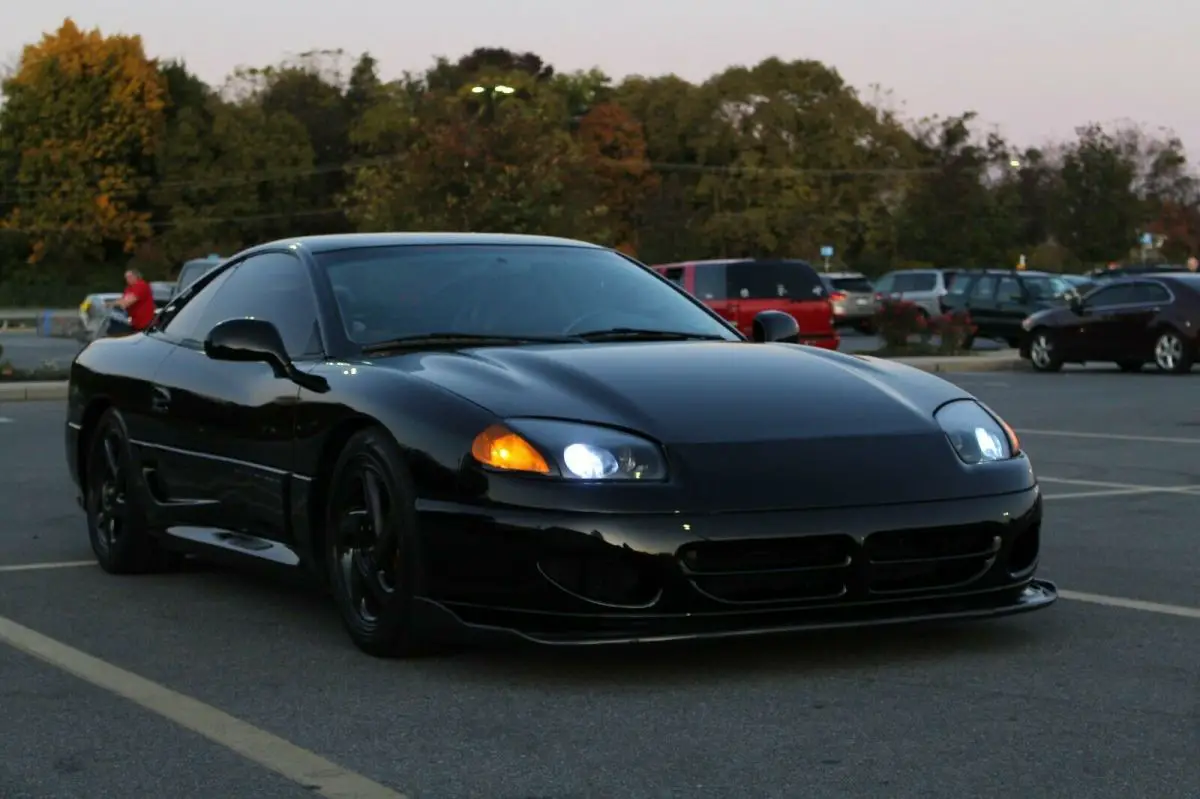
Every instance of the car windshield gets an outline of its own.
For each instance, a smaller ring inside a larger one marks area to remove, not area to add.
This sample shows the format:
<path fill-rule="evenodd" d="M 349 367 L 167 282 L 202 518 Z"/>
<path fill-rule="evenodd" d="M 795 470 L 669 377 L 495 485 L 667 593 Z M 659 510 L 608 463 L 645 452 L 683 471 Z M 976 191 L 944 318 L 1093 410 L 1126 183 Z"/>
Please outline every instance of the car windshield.
<path fill-rule="evenodd" d="M 1040 276 L 1036 277 L 1030 276 L 1023 279 L 1024 284 L 1031 298 L 1035 300 L 1051 299 L 1072 291 L 1072 285 L 1067 281 L 1058 277 Z"/>
<path fill-rule="evenodd" d="M 433 334 L 559 338 L 622 328 L 736 340 L 740 338 L 669 282 L 610 250 L 558 245 L 476 245 L 452 244 L 367 247 L 318 253 L 314 256 L 329 276 L 348 337 L 362 345 Z"/>
<path fill-rule="evenodd" d="M 864 277 L 840 277 L 831 279 L 832 287 L 837 291 L 861 293 L 869 293 L 873 291 L 871 283 Z"/>

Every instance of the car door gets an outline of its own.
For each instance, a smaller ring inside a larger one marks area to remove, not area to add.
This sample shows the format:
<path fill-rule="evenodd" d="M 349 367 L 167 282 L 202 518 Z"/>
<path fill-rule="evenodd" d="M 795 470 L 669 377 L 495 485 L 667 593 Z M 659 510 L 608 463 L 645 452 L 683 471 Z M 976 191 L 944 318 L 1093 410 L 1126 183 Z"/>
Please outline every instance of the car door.
<path fill-rule="evenodd" d="M 1076 334 L 1077 340 L 1071 343 L 1070 349 L 1078 357 L 1084 360 L 1102 360 L 1113 361 L 1135 357 L 1136 350 L 1128 338 L 1125 328 L 1126 320 L 1122 318 L 1125 311 L 1136 299 L 1133 283 L 1124 282 L 1109 285 L 1092 293 L 1083 302 L 1079 316 L 1080 320 Z"/>
<path fill-rule="evenodd" d="M 1128 284 L 1126 304 L 1113 309 L 1112 336 L 1115 342 L 1119 342 L 1120 351 L 1130 359 L 1152 359 L 1156 334 L 1154 324 L 1162 312 L 1172 301 L 1172 295 L 1162 284 L 1155 281 L 1146 280 Z"/>
<path fill-rule="evenodd" d="M 164 334 L 176 336 L 177 348 L 156 373 L 154 389 L 164 430 L 164 446 L 169 448 L 159 484 L 173 502 L 183 503 L 177 515 L 188 519 L 185 523 L 276 540 L 288 540 L 287 494 L 295 453 L 295 422 L 300 388 L 291 380 L 275 375 L 269 365 L 211 360 L 203 351 L 203 340 L 215 325 L 228 319 L 251 317 L 271 321 L 279 330 L 289 354 L 298 363 L 322 358 L 316 303 L 308 267 L 290 252 L 257 252 L 223 272 L 224 279 L 191 325 L 167 325 Z"/>
<path fill-rule="evenodd" d="M 993 319 L 990 326 L 994 336 L 1008 340 L 1018 339 L 1021 329 L 1021 323 L 1029 314 L 1027 294 L 1021 281 L 1016 275 L 1006 275 L 999 278 L 994 299 Z"/>
<path fill-rule="evenodd" d="M 996 274 L 984 273 L 977 276 L 971 285 L 965 297 L 966 307 L 969 312 L 973 322 L 977 328 L 976 336 L 986 338 L 995 335 L 998 315 L 996 299 L 1000 281 Z"/>

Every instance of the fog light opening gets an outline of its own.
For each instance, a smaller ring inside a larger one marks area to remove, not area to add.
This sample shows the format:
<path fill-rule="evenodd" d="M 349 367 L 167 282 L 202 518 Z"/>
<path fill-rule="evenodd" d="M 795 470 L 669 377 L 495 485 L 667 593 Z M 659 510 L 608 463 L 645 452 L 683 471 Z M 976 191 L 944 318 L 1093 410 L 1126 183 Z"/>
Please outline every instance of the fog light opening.
<path fill-rule="evenodd" d="M 656 605 L 662 594 L 661 585 L 646 566 L 628 557 L 590 554 L 586 555 L 553 555 L 539 560 L 537 566 L 539 574 L 556 588 L 576 598 L 592 604 L 612 608 L 641 609 Z"/>
<path fill-rule="evenodd" d="M 1040 549 L 1040 525 L 1034 525 L 1019 534 L 1013 542 L 1009 556 L 1009 570 L 1011 575 L 1015 577 L 1023 577 L 1031 573 L 1037 565 Z"/>

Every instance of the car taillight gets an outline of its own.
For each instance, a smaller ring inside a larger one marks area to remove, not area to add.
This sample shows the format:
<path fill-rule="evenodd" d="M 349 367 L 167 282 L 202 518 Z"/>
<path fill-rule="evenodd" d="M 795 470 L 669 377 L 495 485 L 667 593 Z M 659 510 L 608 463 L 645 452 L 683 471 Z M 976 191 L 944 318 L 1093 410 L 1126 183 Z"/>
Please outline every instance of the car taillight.
<path fill-rule="evenodd" d="M 847 297 L 847 293 L 838 291 L 840 292 L 833 292 L 830 296 L 831 300 L 836 302 L 845 300 Z"/>
<path fill-rule="evenodd" d="M 883 293 L 877 292 L 876 292 L 874 296 L 877 301 L 882 301 L 885 299 L 885 295 Z"/>

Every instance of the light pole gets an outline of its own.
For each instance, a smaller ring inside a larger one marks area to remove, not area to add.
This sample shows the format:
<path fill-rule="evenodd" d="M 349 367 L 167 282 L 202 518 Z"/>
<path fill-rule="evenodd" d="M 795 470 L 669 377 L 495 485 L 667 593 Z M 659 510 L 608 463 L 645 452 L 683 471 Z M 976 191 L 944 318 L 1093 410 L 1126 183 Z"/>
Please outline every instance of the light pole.
<path fill-rule="evenodd" d="M 514 94 L 517 90 L 510 86 L 501 84 L 492 86 L 477 85 L 473 86 L 471 90 L 472 94 L 485 96 L 487 115 L 489 119 L 494 116 L 495 100 L 497 95 L 501 95 L 506 96 Z"/>

